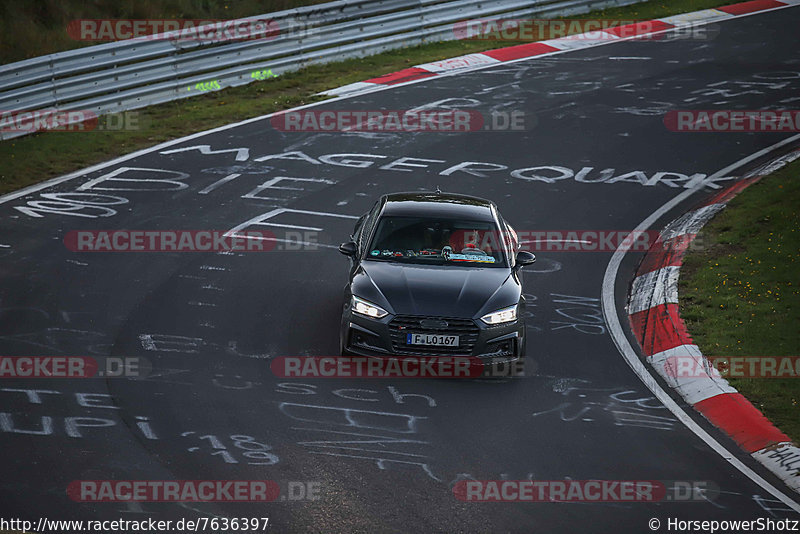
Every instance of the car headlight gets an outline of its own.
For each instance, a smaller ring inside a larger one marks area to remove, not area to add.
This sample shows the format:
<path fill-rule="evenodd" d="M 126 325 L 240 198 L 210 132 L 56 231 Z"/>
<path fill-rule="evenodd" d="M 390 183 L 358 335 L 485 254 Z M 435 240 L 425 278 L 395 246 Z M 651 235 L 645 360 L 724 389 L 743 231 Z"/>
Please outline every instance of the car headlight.
<path fill-rule="evenodd" d="M 494 325 L 513 321 L 517 319 L 517 311 L 518 305 L 510 306 L 485 315 L 480 318 L 485 324 Z"/>
<path fill-rule="evenodd" d="M 353 312 L 372 318 L 380 319 L 388 315 L 388 312 L 382 308 L 376 305 L 352 295 L 351 305 Z"/>

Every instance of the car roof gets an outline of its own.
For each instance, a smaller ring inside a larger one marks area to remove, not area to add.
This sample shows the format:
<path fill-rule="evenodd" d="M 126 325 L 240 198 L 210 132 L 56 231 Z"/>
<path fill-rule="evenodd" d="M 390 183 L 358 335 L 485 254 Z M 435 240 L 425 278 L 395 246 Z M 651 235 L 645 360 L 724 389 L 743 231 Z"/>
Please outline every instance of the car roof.
<path fill-rule="evenodd" d="M 450 193 L 430 192 L 404 192 L 385 195 L 381 199 L 383 203 L 382 215 L 403 216 L 425 216 L 451 218 L 464 218 L 472 220 L 489 221 L 495 221 L 494 211 L 497 209 L 493 202 L 482 198 Z"/>

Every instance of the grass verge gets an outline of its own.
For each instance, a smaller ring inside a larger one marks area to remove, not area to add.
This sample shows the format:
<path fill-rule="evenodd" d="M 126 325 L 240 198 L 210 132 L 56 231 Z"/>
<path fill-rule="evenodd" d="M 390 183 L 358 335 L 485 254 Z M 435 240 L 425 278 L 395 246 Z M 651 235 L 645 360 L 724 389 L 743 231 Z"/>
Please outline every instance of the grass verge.
<path fill-rule="evenodd" d="M 195 97 L 138 110 L 139 129 L 74 132 L 45 132 L 0 142 L 0 194 L 6 193 L 165 141 L 252 117 L 286 109 L 321 99 L 316 93 L 405 68 L 413 65 L 520 43 L 489 41 L 452 41 L 396 50 L 364 58 L 316 66 L 244 86 L 213 91 Z M 585 14 L 573 18 L 632 19 L 650 19 L 727 4 L 731 1 L 709 0 L 679 0 L 669 3 L 659 0 Z"/>
<path fill-rule="evenodd" d="M 697 240 L 704 247 L 689 251 L 684 261 L 679 283 L 680 309 L 691 335 L 704 354 L 716 356 L 800 356 L 800 241 L 800 162 L 795 162 L 749 187 L 731 201 L 728 207 L 703 228 Z M 779 428 L 800 444 L 800 377 L 792 378 L 729 378 L 730 382 Z"/>

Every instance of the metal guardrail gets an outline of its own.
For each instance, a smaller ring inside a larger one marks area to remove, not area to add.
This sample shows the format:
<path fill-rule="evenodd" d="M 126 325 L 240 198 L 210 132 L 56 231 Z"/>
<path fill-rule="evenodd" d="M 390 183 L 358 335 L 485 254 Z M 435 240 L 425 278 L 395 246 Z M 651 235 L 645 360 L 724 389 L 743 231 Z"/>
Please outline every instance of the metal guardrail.
<path fill-rule="evenodd" d="M 209 87 L 214 90 L 256 82 L 264 76 L 253 74 L 266 71 L 275 76 L 316 64 L 342 60 L 420 44 L 456 39 L 454 23 L 475 18 L 500 17 L 504 18 L 569 16 L 603 8 L 633 4 L 640 0 L 339 0 L 332 2 L 241 19 L 234 22 L 257 27 L 257 21 L 272 21 L 262 29 L 250 33 L 247 39 L 203 39 L 210 26 L 197 28 L 195 37 L 179 31 L 75 49 L 0 66 L 0 113 L 11 111 L 88 111 L 98 115 L 129 110 L 203 94 L 204 90 L 191 90 L 195 85 L 214 81 Z M 7 139 L 31 133 L 24 131 L 0 131 L 0 139 Z"/>

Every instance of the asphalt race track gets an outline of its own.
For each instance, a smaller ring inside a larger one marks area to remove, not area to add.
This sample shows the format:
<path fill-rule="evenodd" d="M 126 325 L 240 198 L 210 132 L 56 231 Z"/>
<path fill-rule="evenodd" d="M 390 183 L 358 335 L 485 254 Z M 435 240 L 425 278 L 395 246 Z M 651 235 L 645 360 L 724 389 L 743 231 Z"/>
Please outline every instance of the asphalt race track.
<path fill-rule="evenodd" d="M 84 356 L 140 359 L 148 374 L 142 378 L 18 379 L 1 383 L 2 516 L 89 519 L 211 517 L 268 517 L 271 532 L 649 532 L 650 517 L 711 520 L 800 517 L 728 463 L 663 407 L 626 364 L 608 333 L 600 306 L 602 279 L 612 252 L 543 251 L 523 275 L 529 300 L 527 377 L 516 379 L 470 380 L 280 379 L 270 371 L 270 360 L 278 356 L 337 355 L 341 296 L 349 263 L 335 248 L 348 238 L 354 221 L 384 192 L 436 189 L 492 198 L 516 230 L 630 230 L 670 199 L 724 167 L 790 136 L 784 133 L 676 133 L 664 127 L 663 114 L 673 109 L 792 109 L 800 88 L 800 6 L 721 22 L 714 39 L 627 41 L 428 80 L 316 106 L 336 110 L 394 110 L 446 106 L 484 113 L 523 111 L 526 130 L 455 133 L 300 133 L 276 131 L 266 118 L 188 139 L 5 201 L 1 206 L 0 354 L 18 356 Z M 470 503 L 455 499 L 452 488 L 459 480 L 532 479 L 706 481 L 720 489 L 711 498 L 693 502 L 527 503 Z M 79 503 L 66 496 L 71 480 L 276 480 L 285 491 L 293 480 L 319 483 L 320 499 L 264 503 Z M 220 253 L 72 252 L 63 241 L 71 230 L 229 230 L 261 215 L 276 235 L 297 231 L 321 244 L 314 251 L 282 242 L 269 252 Z M 620 317 L 627 287 L 641 254 L 627 254 L 616 282 Z M 663 220 L 679 214 L 731 181 L 711 181 Z M 745 454 L 734 454 L 781 491 L 787 487 Z M 691 415 L 732 452 L 737 446 L 698 417 Z"/>

